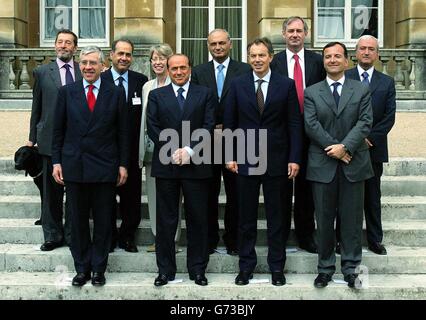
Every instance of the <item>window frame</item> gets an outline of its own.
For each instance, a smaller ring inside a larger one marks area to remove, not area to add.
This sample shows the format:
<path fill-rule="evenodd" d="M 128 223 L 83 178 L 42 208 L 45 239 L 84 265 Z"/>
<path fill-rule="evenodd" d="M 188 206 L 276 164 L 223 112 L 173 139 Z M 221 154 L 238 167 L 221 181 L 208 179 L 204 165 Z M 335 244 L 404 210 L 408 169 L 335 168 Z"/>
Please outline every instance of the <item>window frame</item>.
<path fill-rule="evenodd" d="M 318 39 L 318 21 L 319 23 L 318 14 L 318 0 L 313 0 L 313 9 L 314 19 L 313 17 L 314 25 L 314 47 L 322 47 L 328 43 L 332 41 L 339 41 L 345 44 L 349 48 L 354 48 L 356 45 L 357 39 L 351 39 L 352 25 L 352 20 L 347 17 L 351 17 L 352 0 L 345 0 L 345 7 L 344 11 L 345 17 L 344 23 L 345 27 L 345 32 L 344 39 Z M 382 47 L 383 45 L 383 40 L 384 32 L 383 34 L 384 24 L 384 0 L 378 0 L 377 11 L 378 9 L 378 38 L 379 46 Z"/>
<path fill-rule="evenodd" d="M 241 40 L 241 61 L 246 62 L 247 60 L 247 25 L 248 21 L 247 16 L 247 0 L 242 0 L 241 6 L 242 14 L 242 24 L 241 33 L 242 31 L 241 39 L 235 39 L 237 40 Z M 182 0 L 176 0 L 176 51 L 181 53 L 182 45 Z M 208 33 L 215 29 L 215 0 L 208 0 L 208 14 L 209 18 L 208 25 Z M 205 38 L 186 38 L 183 40 L 203 40 L 207 43 L 207 34 Z M 211 55 L 209 52 L 208 57 L 208 61 L 213 60 Z"/>
<path fill-rule="evenodd" d="M 78 46 L 83 47 L 89 45 L 95 45 L 101 47 L 109 47 L 110 43 L 109 39 L 110 35 L 110 0 L 105 0 L 105 38 L 84 39 L 80 39 L 79 34 L 79 0 L 72 0 L 72 30 L 78 37 Z M 55 39 L 46 39 L 45 26 L 45 20 L 46 16 L 45 11 L 45 0 L 39 0 L 40 16 L 40 47 L 50 47 L 54 46 Z"/>

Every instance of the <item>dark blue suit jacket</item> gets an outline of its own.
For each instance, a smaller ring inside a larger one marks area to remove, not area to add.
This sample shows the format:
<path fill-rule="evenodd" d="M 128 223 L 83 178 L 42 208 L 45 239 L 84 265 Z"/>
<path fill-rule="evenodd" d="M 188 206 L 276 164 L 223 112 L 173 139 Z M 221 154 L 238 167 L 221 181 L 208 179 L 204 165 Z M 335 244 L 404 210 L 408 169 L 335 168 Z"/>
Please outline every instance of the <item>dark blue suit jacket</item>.
<path fill-rule="evenodd" d="M 205 129 L 211 134 L 215 124 L 215 113 L 216 103 L 213 97 L 211 89 L 191 83 L 189 87 L 182 113 L 179 106 L 172 84 L 153 90 L 149 93 L 147 109 L 147 134 L 154 143 L 154 150 L 153 155 L 151 176 L 168 179 L 202 179 L 212 177 L 212 168 L 211 164 L 202 164 L 196 165 L 191 161 L 192 163 L 181 166 L 173 164 L 162 164 L 159 159 L 159 154 L 161 147 L 168 143 L 159 140 L 160 132 L 165 129 L 174 129 L 179 135 L 179 148 L 186 147 L 182 140 L 182 121 L 190 121 L 190 133 L 197 129 Z M 194 148 L 198 142 L 191 141 L 189 147 Z"/>
<path fill-rule="evenodd" d="M 65 182 L 88 183 L 95 183 L 104 182 L 115 183 L 117 179 L 119 166 L 128 167 L 128 154 L 127 111 L 125 107 L 125 96 L 123 90 L 106 81 L 102 81 L 93 113 L 89 110 L 82 80 L 60 88 L 55 114 L 52 149 L 52 164 L 61 164 Z"/>
<path fill-rule="evenodd" d="M 301 160 L 302 144 L 302 119 L 300 113 L 294 81 L 273 71 L 271 76 L 263 114 L 260 115 L 257 104 L 253 74 L 251 71 L 232 80 L 224 116 L 224 129 L 229 129 L 234 130 L 238 128 L 242 129 L 247 137 L 247 130 L 251 129 L 255 129 L 257 138 L 259 129 L 267 129 L 267 169 L 266 173 L 272 176 L 288 175 L 288 163 L 291 162 L 300 164 Z M 238 163 L 238 173 L 242 175 L 248 175 L 248 169 L 258 165 L 249 165 L 246 155 L 246 159 L 244 163 Z M 259 140 L 256 138 L 255 147 L 256 153 L 258 153 L 259 147 Z M 234 157 L 235 161 L 239 160 Z"/>
<path fill-rule="evenodd" d="M 371 162 L 388 162 L 388 148 L 387 135 L 393 126 L 395 122 L 396 103 L 395 98 L 396 97 L 394 79 L 376 70 L 374 70 L 369 88 L 371 93 L 373 114 L 373 125 L 368 138 L 371 141 L 373 145 L 370 149 Z M 356 67 L 346 71 L 346 75 L 348 78 L 360 81 L 360 78 Z"/>

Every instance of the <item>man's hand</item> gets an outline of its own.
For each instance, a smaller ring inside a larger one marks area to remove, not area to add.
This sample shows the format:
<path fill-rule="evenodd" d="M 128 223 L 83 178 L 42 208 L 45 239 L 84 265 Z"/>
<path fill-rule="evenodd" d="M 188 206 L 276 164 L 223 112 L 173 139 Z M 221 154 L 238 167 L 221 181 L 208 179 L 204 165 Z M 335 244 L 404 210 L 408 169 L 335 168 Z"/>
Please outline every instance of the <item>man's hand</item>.
<path fill-rule="evenodd" d="M 119 168 L 119 172 L 117 180 L 117 186 L 121 186 L 124 185 L 127 180 L 128 174 L 127 169 L 125 167 L 121 166 Z"/>
<path fill-rule="evenodd" d="M 370 140 L 369 141 L 366 137 L 365 140 L 365 141 L 369 148 L 373 147 L 373 145 Z"/>
<path fill-rule="evenodd" d="M 339 160 L 343 158 L 347 152 L 346 151 L 343 144 L 334 144 L 336 145 L 331 145 L 325 148 L 324 151 L 326 151 L 328 156 Z"/>
<path fill-rule="evenodd" d="M 226 168 L 232 172 L 234 173 L 238 173 L 238 165 L 236 161 L 231 161 L 226 163 Z"/>
<path fill-rule="evenodd" d="M 294 163 L 288 163 L 288 179 L 292 179 L 296 177 L 299 171 L 300 167 L 298 164 Z"/>
<path fill-rule="evenodd" d="M 181 166 L 190 163 L 190 156 L 188 152 L 184 148 L 180 148 L 175 151 L 172 156 L 173 160 L 177 165 Z"/>
<path fill-rule="evenodd" d="M 352 158 L 348 153 L 345 153 L 345 154 L 340 160 L 347 164 L 349 164 Z"/>
<path fill-rule="evenodd" d="M 31 141 L 28 141 L 26 144 L 26 146 L 31 147 L 35 146 L 33 145 L 35 144 Z"/>
<path fill-rule="evenodd" d="M 64 185 L 63 178 L 62 169 L 61 164 L 54 164 L 53 166 L 53 170 L 52 175 L 57 183 L 61 185 Z"/>

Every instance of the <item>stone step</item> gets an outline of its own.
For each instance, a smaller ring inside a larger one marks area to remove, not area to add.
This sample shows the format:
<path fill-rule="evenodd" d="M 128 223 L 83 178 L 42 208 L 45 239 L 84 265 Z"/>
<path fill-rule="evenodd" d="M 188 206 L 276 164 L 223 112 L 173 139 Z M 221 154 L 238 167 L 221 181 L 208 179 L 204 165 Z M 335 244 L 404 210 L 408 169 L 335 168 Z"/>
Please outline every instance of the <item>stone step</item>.
<path fill-rule="evenodd" d="M 415 197 L 406 196 L 408 197 L 382 197 L 382 220 L 392 221 L 409 220 L 411 219 L 418 220 L 426 219 L 426 196 L 422 197 L 419 196 Z M 0 219 L 6 218 L 19 219 L 19 218 L 28 219 L 32 218 L 37 220 L 40 216 L 40 196 L 0 196 Z M 147 196 L 141 196 L 142 206 L 142 219 L 149 219 L 147 199 Z M 223 219 L 226 200 L 226 196 L 219 196 L 219 217 Z M 264 206 L 263 201 L 263 196 L 260 196 L 259 203 L 259 218 L 265 218 Z"/>
<path fill-rule="evenodd" d="M 417 176 L 383 176 L 381 185 L 383 196 L 426 196 L 426 175 L 419 175 Z M 11 175 L 0 175 L 0 195 L 13 195 L 17 196 L 28 195 L 38 195 L 39 191 L 30 177 Z M 142 182 L 142 194 L 146 195 L 146 188 L 145 181 Z M 224 186 L 221 189 L 221 195 L 225 195 Z"/>
<path fill-rule="evenodd" d="M 0 271 L 53 272 L 60 266 L 74 271 L 73 259 L 68 247 L 62 247 L 50 252 L 41 252 L 38 245 L 26 244 L 1 244 L 0 249 Z M 364 248 L 362 262 L 363 268 L 371 274 L 426 274 L 426 247 L 407 247 L 387 246 L 388 256 L 377 255 Z M 131 253 L 118 249 L 109 255 L 108 272 L 146 272 L 153 273 L 157 272 L 156 258 L 155 253 L 146 252 L 148 246 L 139 246 L 139 253 Z M 317 272 L 317 255 L 309 253 L 296 247 L 287 247 L 287 259 L 284 272 L 294 274 L 313 273 Z M 223 248 L 219 248 L 217 253 L 211 255 L 207 269 L 208 273 L 237 273 L 238 269 L 238 257 L 227 255 Z M 256 247 L 258 262 L 255 272 L 260 273 L 269 273 L 269 268 L 267 262 L 267 247 Z M 177 272 L 182 273 L 187 272 L 186 261 L 187 256 L 186 247 L 180 247 L 181 251 L 176 256 Z M 337 272 L 340 272 L 340 255 L 337 255 Z"/>
<path fill-rule="evenodd" d="M 251 283 L 246 286 L 238 286 L 234 284 L 235 274 L 205 274 L 209 281 L 209 285 L 203 287 L 195 285 L 193 281 L 190 281 L 187 274 L 177 274 L 175 279 L 182 279 L 181 283 L 170 283 L 163 287 L 158 288 L 153 285 L 157 273 L 106 273 L 107 284 L 102 287 L 93 287 L 90 283 L 81 288 L 71 287 L 71 280 L 75 272 L 43 272 L 39 273 L 21 272 L 0 272 L 0 292 L 2 292 L 2 299 L 11 300 L 99 300 L 115 299 L 132 300 L 232 300 L 326 300 L 383 300 L 406 299 L 421 300 L 425 298 L 426 292 L 426 275 L 403 275 L 399 274 L 383 275 L 369 275 L 363 278 L 363 285 L 365 289 L 357 290 L 348 288 L 345 282 L 341 283 L 343 279 L 342 275 L 334 275 L 333 280 L 338 282 L 330 282 L 328 287 L 324 289 L 317 289 L 312 285 L 317 274 L 286 275 L 287 285 L 280 287 L 271 286 L 269 275 L 261 274 L 254 274 L 254 280 L 258 282 L 268 281 L 268 283 Z M 214 310 L 205 310 L 205 314 L 213 314 Z M 256 318 L 260 318 L 262 314 L 258 314 Z"/>
<path fill-rule="evenodd" d="M 383 242 L 385 245 L 408 246 L 426 246 L 426 222 L 423 220 L 410 220 L 408 221 L 383 221 L 384 238 Z M 29 244 L 41 244 L 43 241 L 42 227 L 34 225 L 34 219 L 0 219 L 0 243 Z M 143 220 L 137 230 L 135 236 L 135 240 L 138 245 L 147 245 L 153 242 L 149 221 Z M 266 220 L 258 220 L 257 245 L 261 246 L 267 244 L 266 229 Z M 182 222 L 182 232 L 180 244 L 186 245 L 186 234 L 185 219 Z M 290 233 L 288 244 L 290 246 L 296 245 L 296 237 L 293 228 Z M 363 244 L 366 245 L 365 225 L 363 235 Z M 221 220 L 219 224 L 221 230 L 223 230 L 223 221 Z M 122 222 L 119 220 L 118 225 Z"/>

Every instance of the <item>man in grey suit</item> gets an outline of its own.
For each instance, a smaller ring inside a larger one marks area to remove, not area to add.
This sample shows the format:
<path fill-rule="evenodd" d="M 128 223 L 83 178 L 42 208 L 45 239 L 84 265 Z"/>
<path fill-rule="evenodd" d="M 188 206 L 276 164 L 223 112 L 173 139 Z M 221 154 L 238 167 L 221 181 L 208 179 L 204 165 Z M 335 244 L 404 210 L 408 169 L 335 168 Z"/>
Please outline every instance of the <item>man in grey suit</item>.
<path fill-rule="evenodd" d="M 39 248 L 43 251 L 50 251 L 63 245 L 64 241 L 69 245 L 70 239 L 70 227 L 66 219 L 65 228 L 62 221 L 63 211 L 63 202 L 64 188 L 55 182 L 52 176 L 52 171 L 51 150 L 55 107 L 57 102 L 59 88 L 65 85 L 82 79 L 78 64 L 72 59 L 77 49 L 77 37 L 71 30 L 62 30 L 57 33 L 55 42 L 56 60 L 48 64 L 43 65 L 33 71 L 34 80 L 32 108 L 28 146 L 38 145 L 39 151 L 43 158 L 43 189 L 42 224 L 45 243 Z"/>
<path fill-rule="evenodd" d="M 364 195 L 364 181 L 373 176 L 373 172 L 367 143 L 365 141 L 370 132 L 373 121 L 370 92 L 367 87 L 363 85 L 358 81 L 346 78 L 344 72 L 348 65 L 348 57 L 347 50 L 344 44 L 337 42 L 332 42 L 323 47 L 323 60 L 327 75 L 326 79 L 310 87 L 305 90 L 304 110 L 305 130 L 311 142 L 308 153 L 307 180 L 312 181 L 312 185 L 318 236 L 318 275 L 314 282 L 314 287 L 321 288 L 326 287 L 335 271 L 335 237 L 334 224 L 337 215 L 341 223 L 341 270 L 349 287 L 360 287 L 361 283 L 356 272 L 356 267 L 361 263 L 362 253 L 362 230 Z"/>

